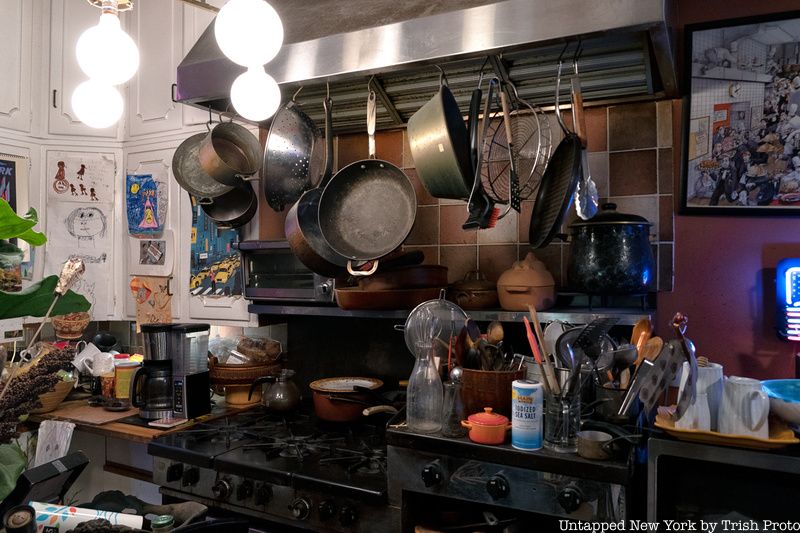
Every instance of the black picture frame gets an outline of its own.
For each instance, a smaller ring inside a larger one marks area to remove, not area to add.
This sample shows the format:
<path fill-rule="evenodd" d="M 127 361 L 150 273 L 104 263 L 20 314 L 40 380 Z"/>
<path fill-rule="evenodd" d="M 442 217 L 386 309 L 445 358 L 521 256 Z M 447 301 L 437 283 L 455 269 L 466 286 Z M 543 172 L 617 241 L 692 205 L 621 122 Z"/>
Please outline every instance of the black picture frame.
<path fill-rule="evenodd" d="M 685 26 L 685 78 L 687 95 L 684 99 L 680 199 L 680 213 L 688 215 L 739 216 L 746 215 L 779 216 L 800 215 L 800 51 L 800 10 L 782 13 L 694 24 Z"/>

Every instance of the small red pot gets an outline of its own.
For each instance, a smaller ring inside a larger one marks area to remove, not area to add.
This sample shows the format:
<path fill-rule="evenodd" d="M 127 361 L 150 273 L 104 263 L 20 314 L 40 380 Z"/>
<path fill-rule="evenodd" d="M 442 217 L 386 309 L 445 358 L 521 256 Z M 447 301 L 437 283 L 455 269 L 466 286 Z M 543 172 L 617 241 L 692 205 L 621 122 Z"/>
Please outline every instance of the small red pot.
<path fill-rule="evenodd" d="M 509 420 L 506 416 L 492 412 L 492 407 L 485 407 L 483 413 L 477 413 L 470 415 L 466 421 L 461 421 L 461 425 L 469 430 L 468 436 L 470 440 L 477 443 L 491 445 L 498 445 L 503 443 L 506 437 L 506 433 L 511 427 Z"/>

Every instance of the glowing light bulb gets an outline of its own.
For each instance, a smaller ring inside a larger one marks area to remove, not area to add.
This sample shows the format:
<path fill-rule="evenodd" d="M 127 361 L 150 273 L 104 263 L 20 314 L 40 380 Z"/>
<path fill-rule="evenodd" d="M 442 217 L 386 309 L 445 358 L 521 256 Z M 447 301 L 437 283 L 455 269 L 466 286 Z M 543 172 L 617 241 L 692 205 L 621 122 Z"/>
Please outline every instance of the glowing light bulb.
<path fill-rule="evenodd" d="M 256 67 L 248 69 L 234 80 L 231 89 L 231 101 L 238 114 L 247 119 L 255 121 L 261 121 L 265 120 L 274 114 L 280 105 L 281 97 L 280 89 L 276 81 L 266 73 L 263 67 Z"/>
<path fill-rule="evenodd" d="M 78 119 L 89 127 L 100 129 L 109 127 L 116 123 L 122 115 L 124 107 L 123 99 L 119 91 L 113 86 L 91 79 L 78 85 L 72 95 L 72 107 Z"/>
<path fill-rule="evenodd" d="M 280 17 L 273 7 L 263 0 L 229 0 L 221 9 L 215 19 L 214 33 L 219 49 L 232 61 L 247 68 L 268 63 L 276 56 L 283 42 L 284 32 Z"/>
<path fill-rule="evenodd" d="M 76 52 L 78 63 L 84 73 L 92 79 L 111 85 L 121 84 L 132 78 L 139 66 L 139 51 L 133 39 L 121 29 L 119 17 L 114 13 L 103 12 L 100 17 L 98 24 L 84 31 L 77 41 Z"/>

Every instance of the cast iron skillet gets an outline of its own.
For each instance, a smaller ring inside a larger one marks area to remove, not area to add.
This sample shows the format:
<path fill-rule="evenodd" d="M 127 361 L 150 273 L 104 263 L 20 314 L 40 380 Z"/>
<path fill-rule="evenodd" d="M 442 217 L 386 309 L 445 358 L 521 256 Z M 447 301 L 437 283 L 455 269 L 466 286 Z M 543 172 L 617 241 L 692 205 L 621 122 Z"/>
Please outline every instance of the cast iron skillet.
<path fill-rule="evenodd" d="M 529 241 L 532 248 L 546 247 L 556 235 L 571 204 L 581 173 L 581 142 L 578 135 L 566 128 L 560 113 L 559 98 L 562 62 L 559 60 L 555 102 L 556 116 L 565 136 L 559 144 L 547 165 L 539 187 L 531 218 Z"/>

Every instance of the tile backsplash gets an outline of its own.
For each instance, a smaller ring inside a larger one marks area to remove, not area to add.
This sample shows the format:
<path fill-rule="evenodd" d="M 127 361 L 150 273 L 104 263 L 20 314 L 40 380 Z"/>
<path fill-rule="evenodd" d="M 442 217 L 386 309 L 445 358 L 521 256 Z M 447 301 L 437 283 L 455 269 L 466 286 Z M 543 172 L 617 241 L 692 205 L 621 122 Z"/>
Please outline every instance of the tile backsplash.
<path fill-rule="evenodd" d="M 586 114 L 588 136 L 589 166 L 603 202 L 615 202 L 620 211 L 644 216 L 653 224 L 650 235 L 658 268 L 658 290 L 672 291 L 673 269 L 673 228 L 672 101 L 663 101 L 588 108 Z M 377 133 L 377 156 L 401 167 L 414 184 L 418 200 L 416 222 L 404 245 L 405 249 L 419 249 L 425 252 L 427 263 L 438 263 L 449 267 L 449 282 L 460 280 L 470 270 L 478 269 L 493 281 L 517 259 L 525 256 L 529 250 L 528 235 L 533 200 L 523 200 L 520 214 L 512 212 L 491 229 L 478 231 L 464 231 L 461 227 L 467 216 L 466 202 L 435 199 L 427 193 L 416 174 L 405 129 Z M 556 241 L 534 253 L 549 267 L 559 287 L 568 287 L 566 271 L 570 248 L 568 243 Z M 367 157 L 367 139 L 365 134 L 349 134 L 336 137 L 335 167 L 341 168 L 350 163 Z M 268 209 L 261 209 L 261 238 L 282 239 L 284 213 L 275 213 Z M 560 139 L 560 131 L 555 119 L 550 116 L 553 148 Z M 572 208 L 563 231 L 576 217 Z"/>

